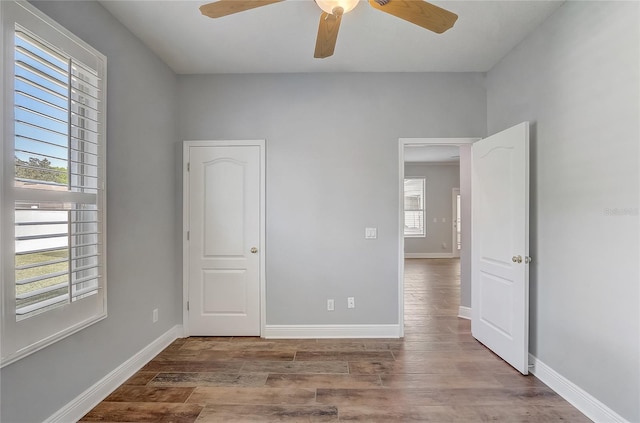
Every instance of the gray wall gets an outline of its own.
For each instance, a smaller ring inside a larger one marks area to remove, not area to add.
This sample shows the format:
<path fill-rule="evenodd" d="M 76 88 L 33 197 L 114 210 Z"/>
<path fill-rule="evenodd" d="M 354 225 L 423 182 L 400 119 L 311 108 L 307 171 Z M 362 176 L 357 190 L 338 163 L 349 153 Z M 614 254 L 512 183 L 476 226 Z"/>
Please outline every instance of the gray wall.
<path fill-rule="evenodd" d="M 485 135 L 486 99 L 483 74 L 366 74 L 210 75 L 212 76 L 179 76 L 179 137 L 184 140 L 207 139 L 267 139 L 267 256 L 267 324 L 398 324 L 397 296 L 398 248 L 398 138 L 403 137 L 472 137 Z M 378 227 L 378 240 L 364 240 L 364 229 L 368 226 Z M 356 296 L 356 310 L 346 310 L 346 296 Z M 326 312 L 326 298 L 336 298 L 336 311 Z"/>
<path fill-rule="evenodd" d="M 108 318 L 76 334 L 2 369 L 1 374 L 2 403 L 0 420 L 8 423 L 41 421 L 48 417 L 170 328 L 181 322 L 180 248 L 177 242 L 180 227 L 176 211 L 181 205 L 175 200 L 178 189 L 175 182 L 176 104 L 176 78 L 169 68 L 155 56 L 96 2 L 59 2 L 45 1 L 34 4 L 108 57 L 107 183 L 108 187 Z M 152 324 L 152 308 L 159 308 L 159 323 Z"/>
<path fill-rule="evenodd" d="M 460 168 L 458 164 L 405 163 L 405 177 L 426 177 L 426 199 L 425 203 L 426 217 L 426 237 L 411 237 L 405 238 L 405 254 L 426 254 L 430 253 L 441 254 L 452 254 L 455 245 L 452 245 L 452 188 L 460 188 Z"/>
<path fill-rule="evenodd" d="M 531 273 L 530 352 L 631 422 L 640 422 L 639 278 L 638 217 L 639 172 L 639 7 L 637 2 L 567 2 L 547 21 L 487 74 L 488 133 L 494 133 L 525 120 L 532 121 L 531 212 Z"/>

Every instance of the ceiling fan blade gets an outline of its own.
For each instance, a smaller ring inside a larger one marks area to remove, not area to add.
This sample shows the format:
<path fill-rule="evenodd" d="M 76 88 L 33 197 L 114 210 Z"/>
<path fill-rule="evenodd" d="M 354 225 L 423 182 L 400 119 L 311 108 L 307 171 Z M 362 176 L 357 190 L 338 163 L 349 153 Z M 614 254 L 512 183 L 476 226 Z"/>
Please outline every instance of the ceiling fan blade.
<path fill-rule="evenodd" d="M 314 58 L 325 58 L 333 55 L 336 43 L 342 15 L 335 15 L 324 12 L 321 15 L 318 30 Z"/>
<path fill-rule="evenodd" d="M 371 6 L 377 9 L 437 33 L 443 33 L 454 25 L 458 17 L 456 14 L 421 0 L 389 0 L 385 4 L 385 0 L 380 0 L 380 4 L 377 0 L 368 0 Z"/>
<path fill-rule="evenodd" d="M 201 6 L 200 10 L 203 15 L 213 18 L 217 18 L 240 12 L 282 1 L 284 0 L 220 0 L 215 2 L 206 4 Z"/>

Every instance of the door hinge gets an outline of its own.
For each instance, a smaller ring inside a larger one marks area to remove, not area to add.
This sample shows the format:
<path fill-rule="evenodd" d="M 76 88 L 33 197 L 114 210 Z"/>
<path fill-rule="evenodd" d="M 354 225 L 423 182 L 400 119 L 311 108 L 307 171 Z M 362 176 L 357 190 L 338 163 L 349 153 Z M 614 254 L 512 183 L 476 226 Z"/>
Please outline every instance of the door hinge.
<path fill-rule="evenodd" d="M 187 165 L 187 170 L 189 173 L 190 169 L 190 162 L 188 162 Z"/>
<path fill-rule="evenodd" d="M 187 311 L 189 311 L 190 307 L 189 301 L 188 300 L 186 305 Z"/>
<path fill-rule="evenodd" d="M 190 240 L 190 231 L 187 231 L 186 238 L 187 236 L 187 240 Z"/>

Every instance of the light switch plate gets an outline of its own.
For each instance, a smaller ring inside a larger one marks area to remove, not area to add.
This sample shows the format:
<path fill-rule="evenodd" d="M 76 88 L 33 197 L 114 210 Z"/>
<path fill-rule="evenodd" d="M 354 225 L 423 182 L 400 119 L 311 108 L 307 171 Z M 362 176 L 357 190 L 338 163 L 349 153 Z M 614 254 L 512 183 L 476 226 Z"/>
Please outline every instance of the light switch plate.
<path fill-rule="evenodd" d="M 365 239 L 376 239 L 377 237 L 377 228 L 374 228 L 368 227 L 366 228 L 365 229 Z"/>

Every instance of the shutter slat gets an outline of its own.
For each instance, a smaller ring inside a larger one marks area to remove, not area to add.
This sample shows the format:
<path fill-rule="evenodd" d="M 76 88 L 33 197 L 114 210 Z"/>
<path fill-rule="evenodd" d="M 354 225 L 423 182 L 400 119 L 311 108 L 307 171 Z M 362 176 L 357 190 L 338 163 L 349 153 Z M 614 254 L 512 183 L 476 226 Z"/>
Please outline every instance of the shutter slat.
<path fill-rule="evenodd" d="M 67 225 L 68 223 L 66 220 L 64 221 L 49 221 L 35 222 L 31 221 L 21 222 L 16 222 L 15 225 L 17 226 L 21 226 L 42 225 L 58 225 L 62 224 Z"/>
<path fill-rule="evenodd" d="M 16 294 L 16 300 L 25 300 L 39 296 L 47 293 L 56 291 L 61 289 L 68 288 L 68 283 L 65 282 L 48 287 L 32 291 L 27 292 L 20 294 Z"/>
<path fill-rule="evenodd" d="M 35 128 L 49 132 L 55 134 L 65 136 L 67 136 L 67 133 L 54 130 L 54 129 L 49 128 L 38 125 L 30 121 L 27 121 L 19 119 L 15 119 L 16 122 L 22 124 Z M 58 144 L 54 144 L 52 145 L 56 145 Z"/>
<path fill-rule="evenodd" d="M 16 315 L 21 316 L 40 310 L 47 307 L 61 303 L 67 303 L 70 295 L 65 294 L 49 299 L 45 301 L 35 303 L 28 306 L 23 307 L 19 308 L 16 308 Z"/>
<path fill-rule="evenodd" d="M 66 109 L 58 105 L 40 97 L 37 97 L 31 94 L 21 90 L 15 90 L 16 94 L 17 94 L 28 99 L 42 104 L 48 107 L 51 107 L 58 110 L 58 111 L 65 112 L 66 114 Z"/>
<path fill-rule="evenodd" d="M 44 253 L 59 251 L 62 249 L 59 247 L 52 247 L 50 248 L 45 248 L 20 252 L 16 252 L 16 256 L 20 256 L 29 254 Z"/>
<path fill-rule="evenodd" d="M 89 264 L 91 265 L 87 265 L 79 267 L 73 269 L 72 272 L 77 272 L 84 271 L 92 269 L 99 269 L 100 266 L 97 264 Z"/>
<path fill-rule="evenodd" d="M 102 244 L 98 243 L 87 243 L 85 244 L 80 244 L 71 246 L 70 248 L 76 248 L 93 247 L 97 247 Z"/>
<path fill-rule="evenodd" d="M 48 261 L 25 265 L 15 267 L 15 270 L 19 271 L 20 270 L 25 270 L 34 268 L 47 266 L 62 263 L 67 262 L 70 260 L 67 258 L 63 258 L 61 259 Z"/>
<path fill-rule="evenodd" d="M 16 281 L 16 285 L 20 286 L 48 279 L 65 275 L 66 275 L 70 272 L 66 271 L 61 271 L 53 273 L 50 273 L 22 280 Z"/>
<path fill-rule="evenodd" d="M 50 142 L 50 141 L 32 137 L 16 133 L 16 144 L 23 139 L 25 143 L 30 144 L 37 143 L 37 145 L 42 144 L 46 146 L 45 148 L 43 145 L 43 148 L 51 149 L 52 147 L 65 150 L 68 148 L 55 143 Z M 33 125 L 28 125 L 33 128 L 36 127 Z M 27 125 L 25 122 L 22 122 L 23 125 Z M 43 128 L 38 127 L 39 130 L 42 130 Z M 63 134 L 55 133 L 58 135 L 65 135 Z M 53 133 L 53 131 L 49 131 L 47 132 Z"/>
<path fill-rule="evenodd" d="M 51 155 L 45 154 L 39 152 L 26 150 L 20 149 L 15 149 L 15 152 L 20 153 L 37 155 L 41 157 L 51 158 L 52 159 L 64 161 L 68 160 L 66 159 L 68 158 L 59 157 Z"/>
<path fill-rule="evenodd" d="M 47 68 L 52 70 L 60 74 L 61 80 L 66 80 L 67 78 L 68 70 L 63 68 L 41 56 L 36 54 L 32 51 L 22 46 L 16 46 L 15 51 L 25 55 L 41 64 Z"/>
<path fill-rule="evenodd" d="M 15 61 L 16 67 L 17 67 L 37 77 L 41 78 L 46 81 L 47 81 L 63 90 L 67 90 L 67 85 L 59 80 L 47 74 L 25 62 L 19 61 Z"/>
<path fill-rule="evenodd" d="M 77 260 L 86 259 L 94 257 L 98 257 L 101 255 L 97 253 L 91 253 L 87 254 L 78 256 L 72 258 L 73 260 Z"/>
<path fill-rule="evenodd" d="M 47 87 L 37 83 L 37 82 L 22 76 L 16 76 L 16 82 L 22 82 L 31 86 L 35 88 L 43 91 L 52 96 L 58 97 L 61 100 L 65 100 L 65 101 L 69 98 Z"/>
<path fill-rule="evenodd" d="M 61 170 L 53 169 L 47 169 L 40 167 L 33 166 L 27 165 L 18 164 L 14 165 L 18 168 L 27 169 L 32 169 L 41 172 L 66 175 L 68 173 L 66 172 Z"/>
<path fill-rule="evenodd" d="M 36 235 L 22 236 L 17 236 L 14 238 L 18 241 L 21 241 L 37 239 L 61 238 L 65 238 L 69 236 L 68 235 L 65 231 L 65 233 L 43 234 Z"/>
<path fill-rule="evenodd" d="M 58 60 L 61 64 L 66 63 L 68 59 L 63 55 L 51 48 L 45 44 L 35 39 L 29 34 L 25 32 L 19 28 L 16 28 L 16 39 L 28 44 L 41 51 L 49 56 L 53 59 Z"/>
<path fill-rule="evenodd" d="M 71 285 L 77 285 L 79 284 L 88 282 L 93 280 L 97 280 L 100 276 L 98 273 L 97 275 L 93 275 L 81 278 L 76 280 L 71 283 Z"/>
<path fill-rule="evenodd" d="M 67 121 L 60 119 L 50 115 L 48 115 L 39 111 L 23 106 L 15 105 L 15 109 L 19 111 L 22 111 L 36 115 L 37 115 L 37 117 L 41 119 L 45 119 L 53 121 L 55 123 L 63 125 L 67 125 L 68 123 Z M 61 134 L 65 134 L 66 136 L 66 133 L 60 132 Z M 55 131 L 58 132 L 60 131 Z"/>
<path fill-rule="evenodd" d="M 15 180 L 21 182 L 23 182 L 27 184 L 38 185 L 42 185 L 60 187 L 67 187 L 67 185 L 65 184 L 57 183 L 55 182 L 38 180 L 25 178 L 20 178 L 16 177 Z"/>
<path fill-rule="evenodd" d="M 87 296 L 87 294 L 93 294 L 97 293 L 100 288 L 98 287 L 89 287 L 91 288 L 86 288 L 78 290 L 75 291 L 73 295 L 73 301 L 75 301 L 81 296 Z"/>

